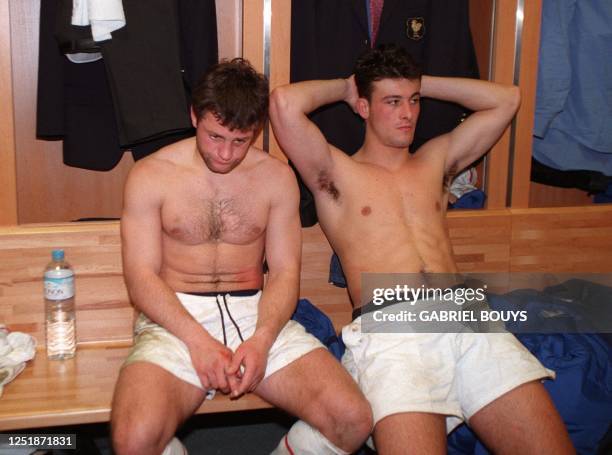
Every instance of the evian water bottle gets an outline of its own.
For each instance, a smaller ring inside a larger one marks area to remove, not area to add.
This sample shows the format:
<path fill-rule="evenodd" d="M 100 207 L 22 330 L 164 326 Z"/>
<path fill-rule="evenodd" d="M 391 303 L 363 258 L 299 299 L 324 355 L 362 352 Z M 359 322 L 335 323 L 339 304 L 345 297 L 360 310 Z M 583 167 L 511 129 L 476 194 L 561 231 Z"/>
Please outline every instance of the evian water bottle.
<path fill-rule="evenodd" d="M 68 359 L 75 355 L 76 345 L 76 331 L 74 297 L 75 293 L 74 282 L 74 273 L 71 267 L 64 259 L 64 250 L 52 250 L 52 260 L 44 270 L 44 292 L 46 311 L 46 335 L 47 357 L 52 360 Z"/>

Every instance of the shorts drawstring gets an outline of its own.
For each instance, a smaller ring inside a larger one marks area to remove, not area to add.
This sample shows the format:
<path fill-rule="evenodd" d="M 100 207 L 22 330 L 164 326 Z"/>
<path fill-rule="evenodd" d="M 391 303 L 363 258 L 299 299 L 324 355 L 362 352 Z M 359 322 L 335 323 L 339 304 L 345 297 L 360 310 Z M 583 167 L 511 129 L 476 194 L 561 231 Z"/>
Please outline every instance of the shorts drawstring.
<path fill-rule="evenodd" d="M 229 317 L 232 323 L 236 329 L 241 342 L 244 342 L 244 339 L 242 335 L 239 327 L 232 316 L 229 310 L 226 297 L 228 294 L 224 295 L 217 295 L 215 299 L 221 318 L 221 322 L 223 337 L 224 345 L 227 346 L 227 336 L 225 326 L 224 314 L 220 304 L 219 299 L 222 298 L 223 303 Z"/>
<path fill-rule="evenodd" d="M 227 339 L 224 320 L 224 315 L 220 305 L 219 300 L 220 295 L 217 295 L 215 299 L 221 318 L 221 324 L 223 336 L 223 341 L 225 346 L 227 346 Z"/>
<path fill-rule="evenodd" d="M 244 342 L 244 339 L 242 335 L 239 327 L 232 316 L 230 312 L 228 307 L 226 298 L 227 294 L 223 296 L 223 300 L 225 308 L 230 319 L 232 323 L 236 329 L 241 342 Z"/>

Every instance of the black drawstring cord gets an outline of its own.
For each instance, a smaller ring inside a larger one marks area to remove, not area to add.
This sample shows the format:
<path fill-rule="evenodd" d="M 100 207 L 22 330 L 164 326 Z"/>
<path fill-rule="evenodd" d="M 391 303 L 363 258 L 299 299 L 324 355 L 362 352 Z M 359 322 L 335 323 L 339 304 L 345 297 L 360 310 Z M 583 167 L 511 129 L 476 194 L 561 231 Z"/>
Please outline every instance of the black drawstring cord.
<path fill-rule="evenodd" d="M 222 309 L 218 300 L 218 296 L 214 298 L 221 316 L 221 323 L 223 335 L 224 345 L 227 346 L 227 339 L 224 320 L 224 315 Z"/>
<path fill-rule="evenodd" d="M 233 318 L 229 310 L 226 299 L 225 295 L 223 295 L 223 300 L 225 308 L 231 321 L 236 329 L 241 342 L 244 342 L 244 340 L 239 327 Z"/>

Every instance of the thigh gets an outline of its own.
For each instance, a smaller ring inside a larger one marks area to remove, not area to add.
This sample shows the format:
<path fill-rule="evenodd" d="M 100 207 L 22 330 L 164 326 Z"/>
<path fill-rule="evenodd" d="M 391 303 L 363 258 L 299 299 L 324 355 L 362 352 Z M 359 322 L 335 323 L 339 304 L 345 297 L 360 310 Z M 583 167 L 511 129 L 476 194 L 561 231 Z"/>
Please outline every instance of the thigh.
<path fill-rule="evenodd" d="M 484 443 L 496 453 L 501 454 L 540 454 L 545 453 L 564 454 L 575 453 L 567 431 L 544 386 L 538 381 L 533 381 L 522 385 L 501 396 L 480 410 L 469 420 L 469 424 Z"/>
<path fill-rule="evenodd" d="M 350 409 L 352 403 L 361 406 L 365 401 L 357 385 L 338 361 L 324 348 L 318 348 L 308 353 L 280 369 L 262 381 L 255 393 L 276 406 L 303 420 L 312 421 L 322 411 L 337 413 Z"/>
<path fill-rule="evenodd" d="M 114 426 L 118 424 L 130 427 L 141 427 L 146 425 L 153 431 L 161 431 L 165 429 L 172 435 L 176 428 L 198 408 L 205 396 L 205 392 L 198 388 L 181 380 L 157 365 L 145 362 L 135 362 L 125 366 L 121 371 L 115 389 L 112 406 L 111 422 Z"/>
<path fill-rule="evenodd" d="M 430 455 L 446 453 L 446 429 L 445 416 L 440 414 L 410 412 L 390 415 L 379 421 L 375 426 L 373 435 L 377 452 L 381 455 L 390 455 L 419 454 Z"/>

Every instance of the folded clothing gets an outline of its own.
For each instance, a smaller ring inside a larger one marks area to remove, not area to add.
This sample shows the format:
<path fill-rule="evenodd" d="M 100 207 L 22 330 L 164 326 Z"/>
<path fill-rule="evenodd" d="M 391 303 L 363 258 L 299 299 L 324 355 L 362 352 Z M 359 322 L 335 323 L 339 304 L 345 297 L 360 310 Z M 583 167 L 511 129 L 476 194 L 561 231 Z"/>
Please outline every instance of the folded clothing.
<path fill-rule="evenodd" d="M 26 333 L 16 332 L 9 333 L 5 326 L 0 326 L 0 395 L 1 397 L 4 385 L 13 380 L 25 367 L 25 362 L 32 359 L 35 354 L 36 342 L 34 338 Z"/>

